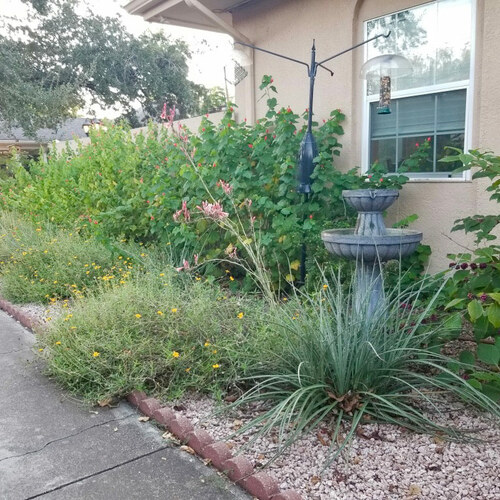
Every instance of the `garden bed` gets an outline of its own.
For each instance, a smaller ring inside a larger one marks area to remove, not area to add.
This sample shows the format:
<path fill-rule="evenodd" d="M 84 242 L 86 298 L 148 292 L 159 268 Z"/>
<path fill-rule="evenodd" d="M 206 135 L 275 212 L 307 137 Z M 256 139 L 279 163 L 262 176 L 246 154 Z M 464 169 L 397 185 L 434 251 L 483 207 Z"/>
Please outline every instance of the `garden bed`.
<path fill-rule="evenodd" d="M 247 432 L 234 436 L 235 432 L 262 412 L 262 404 L 252 404 L 235 409 L 227 409 L 228 404 L 218 402 L 206 395 L 191 393 L 172 403 L 175 409 L 190 420 L 192 424 L 207 431 L 214 439 L 226 441 L 235 455 L 241 450 L 251 461 L 256 469 L 263 467 L 276 478 L 282 490 L 293 489 L 301 493 L 304 499 L 316 500 L 377 499 L 461 499 L 494 500 L 500 496 L 497 474 L 500 466 L 500 428 L 485 415 L 456 401 L 449 400 L 441 402 L 442 415 L 432 414 L 434 419 L 462 429 L 475 429 L 473 435 L 484 442 L 474 443 L 448 442 L 438 435 L 417 434 L 393 425 L 381 424 L 365 424 L 360 427 L 348 450 L 322 473 L 322 465 L 326 460 L 331 441 L 331 430 L 326 423 L 317 431 L 306 435 L 270 464 L 266 465 L 278 449 L 278 439 L 275 432 L 248 445 L 253 433 Z M 55 318 L 63 311 L 59 305 L 43 306 L 32 304 L 16 307 L 42 325 L 50 318 Z M 455 340 L 452 349 L 460 349 Z M 348 432 L 345 426 L 340 438 Z"/>

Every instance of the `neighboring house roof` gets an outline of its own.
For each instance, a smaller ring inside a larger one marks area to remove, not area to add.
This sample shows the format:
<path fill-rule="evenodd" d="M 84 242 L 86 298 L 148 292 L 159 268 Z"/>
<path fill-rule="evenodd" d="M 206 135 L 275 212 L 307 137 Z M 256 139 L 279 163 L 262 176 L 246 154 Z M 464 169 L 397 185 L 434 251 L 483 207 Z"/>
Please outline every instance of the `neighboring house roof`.
<path fill-rule="evenodd" d="M 84 123 L 89 120 L 86 118 L 73 118 L 65 121 L 55 130 L 46 128 L 37 130 L 37 139 L 28 136 L 24 133 L 23 129 L 19 127 L 9 128 L 5 122 L 0 121 L 0 141 L 18 142 L 29 143 L 27 142 L 46 143 L 55 140 L 63 141 L 75 139 L 75 137 L 87 137 L 82 127 Z"/>
<path fill-rule="evenodd" d="M 141 16 L 147 21 L 156 22 L 199 29 L 222 32 L 231 35 L 237 40 L 251 43 L 249 39 L 233 28 L 231 12 L 245 4 L 261 0 L 132 0 L 123 7 L 128 13 Z"/>

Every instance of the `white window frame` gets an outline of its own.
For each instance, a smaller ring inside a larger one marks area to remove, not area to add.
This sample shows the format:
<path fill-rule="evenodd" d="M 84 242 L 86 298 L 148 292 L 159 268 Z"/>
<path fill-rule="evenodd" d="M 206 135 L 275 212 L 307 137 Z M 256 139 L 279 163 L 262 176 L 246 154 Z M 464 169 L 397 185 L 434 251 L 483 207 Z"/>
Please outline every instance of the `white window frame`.
<path fill-rule="evenodd" d="M 464 134 L 464 151 L 471 149 L 472 140 L 473 120 L 474 76 L 476 45 L 476 22 L 477 0 L 471 0 L 471 46 L 469 80 L 465 80 L 409 89 L 392 92 L 392 99 L 417 96 L 455 90 L 466 89 L 466 102 Z M 361 157 L 361 170 L 364 174 L 370 167 L 370 104 L 379 100 L 378 94 L 367 95 L 367 80 L 363 80 L 362 89 L 363 93 Z M 446 177 L 441 173 L 435 173 L 431 176 L 429 172 L 421 173 L 404 173 L 410 178 L 410 182 L 470 182 L 472 177 L 471 170 L 465 170 L 460 177 Z M 363 40 L 367 39 L 367 23 L 378 18 L 401 13 L 424 4 L 417 4 L 415 6 L 381 15 L 363 22 Z M 365 44 L 364 51 L 364 61 L 367 61 L 368 48 Z"/>

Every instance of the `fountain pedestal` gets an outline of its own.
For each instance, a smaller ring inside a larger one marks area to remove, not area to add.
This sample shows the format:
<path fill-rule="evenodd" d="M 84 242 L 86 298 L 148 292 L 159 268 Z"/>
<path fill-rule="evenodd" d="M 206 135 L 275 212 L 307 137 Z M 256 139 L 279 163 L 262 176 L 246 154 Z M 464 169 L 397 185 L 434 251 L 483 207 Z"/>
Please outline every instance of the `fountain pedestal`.
<path fill-rule="evenodd" d="M 355 229 L 335 229 L 323 231 L 321 237 L 328 251 L 338 256 L 356 261 L 356 306 L 360 312 L 367 310 L 368 315 L 375 316 L 376 311 L 381 309 L 381 303 L 384 298 L 381 273 L 381 264 L 387 260 L 400 259 L 410 254 L 415 250 L 422 238 L 422 232 L 404 229 L 389 229 L 385 227 L 382 212 L 394 203 L 400 193 L 396 190 L 376 190 L 363 189 L 344 191 L 342 194 L 347 203 L 359 212 Z"/>

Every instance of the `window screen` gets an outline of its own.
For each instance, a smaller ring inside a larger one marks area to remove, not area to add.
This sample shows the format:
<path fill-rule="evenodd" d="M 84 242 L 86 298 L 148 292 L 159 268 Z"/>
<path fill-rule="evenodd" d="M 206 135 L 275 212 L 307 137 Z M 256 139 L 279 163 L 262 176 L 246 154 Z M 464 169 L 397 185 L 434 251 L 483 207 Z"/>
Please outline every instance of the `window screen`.
<path fill-rule="evenodd" d="M 388 115 L 378 115 L 376 109 L 378 102 L 370 103 L 370 114 L 371 118 L 370 129 L 370 163 L 378 162 L 387 167 L 390 172 L 396 172 L 402 169 L 412 173 L 430 172 L 437 173 L 450 173 L 456 167 L 452 164 L 440 164 L 438 160 L 447 154 L 446 147 L 450 146 L 460 148 L 464 148 L 465 115 L 466 105 L 466 89 L 430 94 L 392 100 L 392 113 Z"/>

